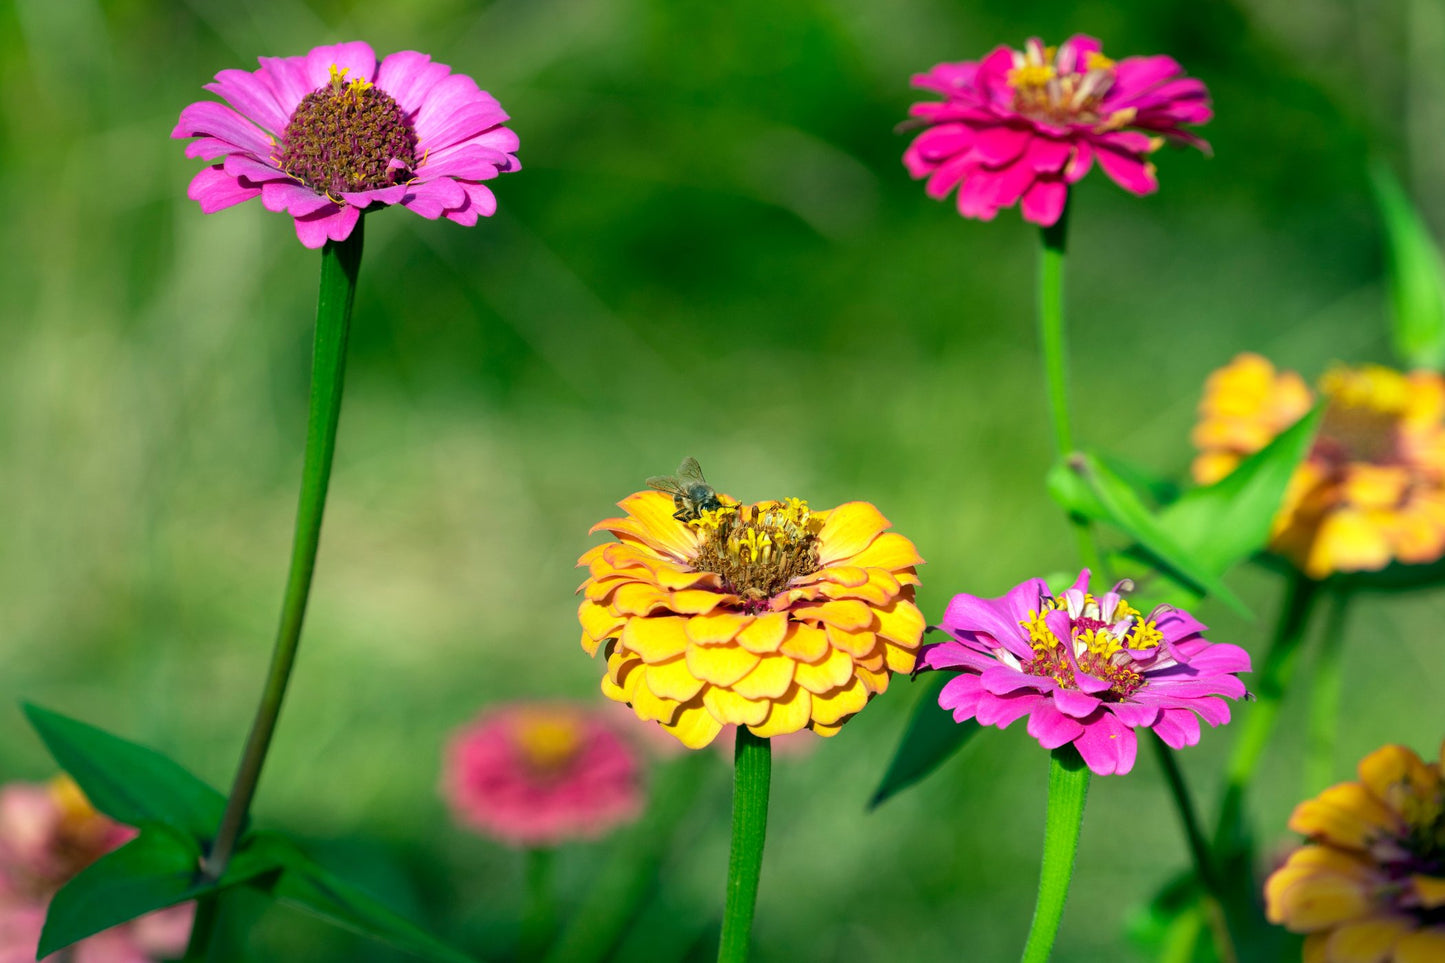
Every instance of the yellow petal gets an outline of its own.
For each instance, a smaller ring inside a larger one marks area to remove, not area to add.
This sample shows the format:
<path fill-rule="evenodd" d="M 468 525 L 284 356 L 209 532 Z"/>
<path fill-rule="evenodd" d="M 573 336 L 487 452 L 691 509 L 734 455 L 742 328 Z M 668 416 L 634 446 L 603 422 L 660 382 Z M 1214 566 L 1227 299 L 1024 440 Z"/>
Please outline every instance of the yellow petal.
<path fill-rule="evenodd" d="M 1416 894 L 1422 906 L 1428 909 L 1435 909 L 1445 906 L 1445 878 L 1420 874 L 1410 877 Z"/>
<path fill-rule="evenodd" d="M 807 577 L 794 580 L 793 584 L 800 585 L 811 585 L 825 583 L 848 587 L 860 586 L 867 582 L 869 574 L 865 568 L 854 565 L 826 567 Z"/>
<path fill-rule="evenodd" d="M 599 603 L 606 604 L 613 592 L 622 585 L 637 580 L 629 575 L 611 575 L 603 577 L 590 578 L 582 584 L 579 590 L 584 594 L 584 598 Z"/>
<path fill-rule="evenodd" d="M 795 661 L 782 655 L 763 655 L 755 669 L 737 682 L 731 688 L 740 695 L 750 699 L 775 699 L 781 697 L 793 680 Z"/>
<path fill-rule="evenodd" d="M 1348 501 L 1357 507 L 1394 509 L 1411 482 L 1410 471 L 1404 467 L 1355 463 L 1348 466 L 1343 483 L 1344 494 Z"/>
<path fill-rule="evenodd" d="M 658 585 L 669 590 L 678 590 L 694 588 L 718 588 L 721 579 L 715 573 L 695 570 L 686 565 L 659 562 L 652 566 L 653 576 Z"/>
<path fill-rule="evenodd" d="M 863 708 L 868 700 L 867 690 L 857 678 L 851 678 L 848 683 L 824 695 L 814 694 L 811 711 L 815 726 L 819 723 L 826 725 L 840 725 Z"/>
<path fill-rule="evenodd" d="M 861 585 L 850 587 L 839 585 L 825 584 L 820 587 L 820 594 L 827 599 L 838 599 L 853 598 L 875 606 L 886 605 L 900 593 L 902 585 L 888 570 L 874 568 L 869 570 L 869 578 Z"/>
<path fill-rule="evenodd" d="M 770 612 L 753 618 L 736 636 L 736 642 L 750 651 L 760 654 L 777 652 L 787 634 L 788 622 L 787 614 L 783 612 Z"/>
<path fill-rule="evenodd" d="M 828 638 L 823 629 L 797 622 L 789 622 L 787 629 L 787 635 L 779 650 L 782 654 L 801 662 L 816 662 L 827 654 L 829 646 Z"/>
<path fill-rule="evenodd" d="M 795 665 L 794 681 L 814 694 L 825 693 L 845 684 L 854 678 L 852 657 L 842 650 L 830 647 L 825 657 L 817 662 L 809 664 L 800 662 Z"/>
<path fill-rule="evenodd" d="M 906 674 L 913 672 L 916 664 L 917 654 L 914 650 L 898 646 L 891 642 L 886 642 L 884 647 L 887 667 L 891 672 Z"/>
<path fill-rule="evenodd" d="M 1311 846 L 1295 852 L 1287 863 L 1266 881 L 1265 890 L 1267 916 L 1271 922 L 1281 923 L 1294 932 L 1310 932 L 1361 918 L 1369 914 L 1372 906 L 1367 880 L 1360 878 L 1361 867 L 1342 852 L 1329 850 L 1325 847 Z"/>
<path fill-rule="evenodd" d="M 908 598 L 900 598 L 888 606 L 874 609 L 876 620 L 872 627 L 879 636 L 892 641 L 905 648 L 916 649 L 920 643 L 926 625 L 926 621 L 917 606 Z"/>
<path fill-rule="evenodd" d="M 811 724 L 810 728 L 817 734 L 824 737 L 832 737 L 841 731 L 842 725 L 831 726 L 819 723 L 815 721 Z"/>
<path fill-rule="evenodd" d="M 1334 963 L 1389 963 L 1393 949 L 1402 935 L 1413 928 L 1413 922 L 1395 917 L 1384 917 L 1343 924 L 1328 935 L 1327 946 L 1327 959 Z"/>
<path fill-rule="evenodd" d="M 668 606 L 668 594 L 654 585 L 637 581 L 629 581 L 614 592 L 610 603 L 613 610 L 621 615 L 630 616 L 645 616 L 659 610 L 666 610 Z"/>
<path fill-rule="evenodd" d="M 669 554 L 681 558 L 694 558 L 698 550 L 699 536 L 697 531 L 672 516 L 676 509 L 671 497 L 660 492 L 637 492 L 623 499 L 618 505 L 635 521 L 634 531 L 646 542 L 662 549 Z"/>
<path fill-rule="evenodd" d="M 1445 929 L 1437 927 L 1430 929 L 1422 929 L 1403 936 L 1396 946 L 1393 963 L 1441 963 L 1445 958 Z"/>
<path fill-rule="evenodd" d="M 577 567 L 585 567 L 602 558 L 604 551 L 610 546 L 617 543 L 606 542 L 591 547 L 581 555 L 576 563 Z"/>
<path fill-rule="evenodd" d="M 656 721 L 666 725 L 672 725 L 681 711 L 681 703 L 675 700 L 662 698 L 655 695 L 647 684 L 638 684 L 630 687 L 623 687 L 630 697 L 631 704 L 639 718 Z M 632 676 L 639 679 L 645 679 L 646 667 L 641 667 Z"/>
<path fill-rule="evenodd" d="M 853 556 L 850 565 L 868 567 L 875 567 L 895 571 L 923 564 L 923 560 L 910 540 L 899 533 L 887 532 L 877 536 L 865 549 Z"/>
<path fill-rule="evenodd" d="M 754 734 L 760 737 L 769 738 L 798 731 L 808 725 L 811 708 L 811 693 L 794 683 L 783 698 L 772 701 L 769 716 L 763 723 L 749 727 Z"/>
<path fill-rule="evenodd" d="M 692 645 L 687 648 L 686 657 L 688 668 L 698 678 L 719 686 L 731 686 L 756 668 L 760 662 L 760 656 L 739 647 L 731 645 L 715 646 Z"/>
<path fill-rule="evenodd" d="M 591 601 L 585 600 L 579 606 L 578 613 L 579 621 L 586 635 L 591 637 L 596 642 L 615 636 L 623 624 L 623 620 L 603 606 Z M 591 651 L 596 651 L 594 645 Z"/>
<path fill-rule="evenodd" d="M 689 589 L 671 592 L 669 598 L 669 608 L 673 611 L 686 614 L 705 614 L 711 612 L 730 596 L 707 589 Z"/>
<path fill-rule="evenodd" d="M 1311 934 L 1306 937 L 1302 949 L 1302 956 L 1301 963 L 1330 963 L 1327 953 L 1327 947 L 1329 932 Z"/>
<path fill-rule="evenodd" d="M 687 650 L 688 638 L 685 630 L 686 620 L 678 616 L 663 616 L 651 618 L 630 618 L 623 625 L 619 643 L 623 648 L 635 653 L 648 663 L 662 662 L 681 655 Z"/>
<path fill-rule="evenodd" d="M 871 670 L 855 661 L 854 668 L 855 674 L 869 691 L 875 694 L 885 692 L 888 686 L 891 675 L 886 669 L 880 670 Z"/>
<path fill-rule="evenodd" d="M 1315 798 L 1298 804 L 1288 823 L 1289 828 L 1304 835 L 1325 839 L 1336 845 L 1363 850 L 1375 839 L 1394 832 L 1399 824 L 1393 813 L 1375 798 L 1365 786 L 1356 781 L 1331 786 Z"/>
<path fill-rule="evenodd" d="M 870 630 L 865 630 L 853 632 L 825 624 L 824 628 L 829 642 L 835 648 L 841 650 L 856 658 L 868 656 L 877 646 L 877 636 Z"/>
<path fill-rule="evenodd" d="M 671 725 L 666 725 L 665 729 L 677 738 L 687 747 L 693 749 L 701 749 L 710 744 L 722 729 L 722 724 L 700 703 L 695 706 L 689 706 L 679 713 L 675 722 Z"/>
<path fill-rule="evenodd" d="M 819 534 L 820 547 L 819 562 L 821 566 L 827 567 L 849 559 L 861 552 L 881 533 L 891 524 L 872 504 L 865 502 L 851 502 L 840 506 L 830 512 Z"/>
<path fill-rule="evenodd" d="M 645 681 L 649 689 L 660 698 L 673 700 L 679 702 L 687 702 L 703 688 L 704 683 L 690 672 L 684 657 L 679 656 L 673 660 L 658 664 L 648 664 L 645 669 Z"/>
<path fill-rule="evenodd" d="M 732 641 L 735 636 L 755 617 L 728 610 L 715 610 L 707 614 L 695 615 L 687 621 L 687 632 L 692 641 L 706 645 L 718 645 Z"/>
<path fill-rule="evenodd" d="M 1358 767 L 1359 777 L 1374 797 L 1413 824 L 1429 823 L 1437 813 L 1430 811 L 1439 794 L 1441 781 L 1440 773 L 1424 763 L 1416 753 L 1406 747 L 1392 744 L 1377 749 L 1362 760 Z"/>
<path fill-rule="evenodd" d="M 770 710 L 770 702 L 766 700 L 756 700 L 745 698 L 731 690 L 710 685 L 703 694 L 703 703 L 716 719 L 726 724 L 737 725 L 760 725 L 768 715 Z"/>
<path fill-rule="evenodd" d="M 1321 522 L 1306 563 L 1306 573 L 1315 578 L 1322 578 L 1336 571 L 1373 571 L 1384 567 L 1390 561 L 1390 546 L 1382 531 L 1372 523 L 1364 512 L 1351 509 L 1340 509 L 1328 514 Z"/>
<path fill-rule="evenodd" d="M 813 604 L 798 604 L 791 609 L 792 616 L 798 620 L 819 621 L 852 631 L 868 628 L 873 622 L 873 610 L 865 603 L 856 599 L 842 599 Z"/>

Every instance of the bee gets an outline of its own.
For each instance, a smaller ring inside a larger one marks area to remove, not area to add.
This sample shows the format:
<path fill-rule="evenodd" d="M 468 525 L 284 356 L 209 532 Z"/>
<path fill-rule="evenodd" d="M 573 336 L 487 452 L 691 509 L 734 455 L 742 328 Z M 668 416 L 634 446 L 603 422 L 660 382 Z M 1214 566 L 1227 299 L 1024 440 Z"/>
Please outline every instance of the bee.
<path fill-rule="evenodd" d="M 698 518 L 703 511 L 720 509 L 723 505 L 712 487 L 707 483 L 696 458 L 688 457 L 683 460 L 674 476 L 654 476 L 646 479 L 646 485 L 651 488 L 672 495 L 676 510 L 673 517 L 680 521 L 687 522 Z"/>

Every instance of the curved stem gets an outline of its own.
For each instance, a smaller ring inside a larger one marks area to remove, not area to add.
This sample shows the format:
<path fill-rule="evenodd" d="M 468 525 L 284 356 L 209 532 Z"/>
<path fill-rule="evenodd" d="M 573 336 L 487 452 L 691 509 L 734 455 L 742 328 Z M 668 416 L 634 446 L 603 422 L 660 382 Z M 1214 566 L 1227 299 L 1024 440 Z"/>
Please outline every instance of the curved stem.
<path fill-rule="evenodd" d="M 1236 847 L 1242 838 L 1241 826 L 1244 792 L 1256 769 L 1271 735 L 1278 716 L 1282 699 L 1297 665 L 1300 646 L 1320 584 L 1296 572 L 1287 584 L 1284 602 L 1258 679 L 1254 705 L 1242 721 L 1239 734 L 1226 773 L 1226 786 L 1215 836 L 1215 850 L 1222 853 Z"/>
<path fill-rule="evenodd" d="M 770 740 L 755 735 L 746 726 L 738 725 L 736 734 L 732 831 L 725 909 L 718 957 L 719 963 L 742 963 L 747 959 L 750 933 L 755 906 L 765 840 L 770 780 Z"/>
<path fill-rule="evenodd" d="M 304 463 L 291 561 L 277 637 L 263 693 L 216 838 L 201 866 L 204 874 L 217 880 L 225 870 L 243 828 L 275 728 L 297 649 L 314 570 L 340 410 L 350 319 L 363 242 L 364 217 L 359 219 L 347 241 L 327 243 L 323 249 Z"/>
<path fill-rule="evenodd" d="M 1333 751 L 1338 732 L 1339 714 L 1343 685 L 1341 661 L 1345 626 L 1352 597 L 1349 589 L 1341 589 L 1333 593 L 1309 690 L 1309 724 L 1302 798 L 1311 798 L 1333 782 Z"/>
<path fill-rule="evenodd" d="M 1043 228 L 1039 282 L 1039 328 L 1041 352 L 1057 457 L 1061 462 L 1075 451 L 1070 416 L 1066 334 L 1063 303 L 1063 275 L 1069 208 L 1068 203 L 1054 225 Z M 1100 572 L 1100 557 L 1093 541 L 1089 522 L 1081 517 L 1069 515 L 1083 564 L 1093 571 Z"/>
<path fill-rule="evenodd" d="M 1090 771 L 1072 744 L 1067 744 L 1051 753 L 1048 803 L 1040 879 L 1035 911 L 1021 959 L 1023 963 L 1045 963 L 1049 959 L 1060 924 L 1073 870 L 1090 777 Z"/>

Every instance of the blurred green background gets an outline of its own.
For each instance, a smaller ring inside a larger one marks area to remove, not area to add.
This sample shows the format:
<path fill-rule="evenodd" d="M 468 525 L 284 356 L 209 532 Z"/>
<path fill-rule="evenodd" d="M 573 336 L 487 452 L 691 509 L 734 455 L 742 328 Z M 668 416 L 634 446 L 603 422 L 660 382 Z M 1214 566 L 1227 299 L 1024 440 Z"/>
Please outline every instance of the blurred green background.
<path fill-rule="evenodd" d="M 549 0 L 349 2 L 345 0 L 10 0 L 0 5 L 0 454 L 0 775 L 41 779 L 53 768 L 14 706 L 25 697 L 165 750 L 217 785 L 228 785 L 262 680 L 284 577 L 299 471 L 318 256 L 297 244 L 289 219 L 250 204 L 208 218 L 184 194 L 197 163 L 167 133 L 215 71 L 344 39 L 427 51 L 492 91 L 513 116 L 525 170 L 494 182 L 502 209 L 472 230 L 392 212 L 370 219 L 332 496 L 302 655 L 255 809 L 260 824 L 293 831 L 438 932 L 492 959 L 509 954 L 520 904 L 521 856 L 450 826 L 435 787 L 446 733 L 502 699 L 567 696 L 596 701 L 601 667 L 577 647 L 574 561 L 614 502 L 689 453 L 733 496 L 873 500 L 928 558 L 918 601 L 932 620 L 957 590 L 986 594 L 1073 563 L 1073 542 L 1039 482 L 1051 458 L 1032 326 L 1036 233 L 1009 210 L 994 224 L 967 223 L 908 179 L 900 163 L 911 73 L 1037 35 L 1096 34 L 1114 57 L 1167 51 L 1212 89 L 1214 158 L 1171 150 L 1159 159 L 1162 192 L 1136 200 L 1095 173 L 1076 191 L 1068 279 L 1077 424 L 1085 442 L 1182 478 L 1202 379 L 1243 349 L 1314 376 L 1331 360 L 1388 360 L 1380 240 L 1364 169 L 1372 153 L 1391 161 L 1437 229 L 1445 220 L 1445 11 L 1427 0 L 1159 4 L 1146 0 L 1008 5 L 932 0 Z M 756 960 L 1005 960 L 1016 956 L 1032 909 L 1048 763 L 1021 725 L 980 738 L 941 773 L 871 815 L 863 810 L 921 685 L 903 680 L 813 755 L 779 762 L 756 934 Z M 1133 776 L 1095 780 L 1058 962 L 1145 959 L 1121 934 L 1130 911 L 1188 860 L 1159 771 L 1145 752 Z M 1362 600 L 1353 616 L 1336 774 L 1384 741 L 1432 752 L 1442 733 L 1439 593 Z M 675 830 L 625 959 L 710 958 L 726 859 L 727 768 L 709 752 L 694 807 Z M 254 960 L 385 961 L 401 956 L 274 909 L 249 939 Z M 1288 840 L 1283 819 L 1301 795 L 1298 687 L 1251 806 L 1267 840 Z M 1253 570 L 1230 580 L 1259 614 L 1254 624 L 1207 605 L 1213 638 L 1259 650 L 1277 603 L 1277 577 Z M 635 847 L 636 834 L 562 851 L 557 872 L 564 914 Z M 1227 728 L 1180 759 L 1211 819 Z"/>

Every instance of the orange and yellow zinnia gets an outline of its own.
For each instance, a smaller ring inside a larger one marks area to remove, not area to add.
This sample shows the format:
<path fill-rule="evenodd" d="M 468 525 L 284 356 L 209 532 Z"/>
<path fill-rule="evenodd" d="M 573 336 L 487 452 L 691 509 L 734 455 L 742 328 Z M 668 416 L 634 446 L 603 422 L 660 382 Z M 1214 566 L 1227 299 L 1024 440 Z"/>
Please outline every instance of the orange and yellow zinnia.
<path fill-rule="evenodd" d="M 1270 547 L 1312 578 L 1320 579 L 1336 572 L 1376 571 L 1395 561 L 1411 564 L 1435 562 L 1445 553 L 1445 378 L 1427 370 L 1404 373 L 1376 365 L 1331 368 L 1320 380 L 1319 391 L 1326 401 L 1325 416 L 1312 448 L 1293 476 L 1275 521 Z M 1207 485 L 1229 474 L 1246 456 L 1262 448 L 1311 409 L 1316 398 L 1297 373 L 1277 370 L 1266 358 L 1246 352 L 1209 377 L 1193 438 L 1200 451 L 1192 469 L 1196 480 Z"/>
<path fill-rule="evenodd" d="M 1359 781 L 1339 784 L 1296 807 L 1288 825 L 1309 838 L 1265 883 L 1266 912 L 1270 921 L 1306 936 L 1303 958 L 1306 963 L 1438 963 L 1445 958 L 1445 781 L 1445 744 L 1441 759 L 1428 765 L 1412 749 L 1390 744 L 1368 755 L 1358 766 Z"/>
<path fill-rule="evenodd" d="M 579 610 L 582 646 L 590 655 L 604 647 L 608 666 L 601 688 L 610 699 L 630 705 L 640 719 L 656 721 L 691 749 L 708 745 L 726 725 L 747 725 L 756 736 L 773 737 L 808 728 L 829 737 L 887 686 L 892 672 L 912 672 L 925 623 L 914 601 L 919 556 L 911 540 L 888 530 L 890 523 L 873 505 L 857 501 L 819 512 L 798 499 L 744 505 L 722 497 L 722 506 L 685 521 L 675 517 L 673 499 L 659 491 L 638 492 L 618 503 L 626 515 L 601 521 L 592 531 L 610 531 L 617 539 L 589 549 L 577 563 L 589 569 Z"/>

